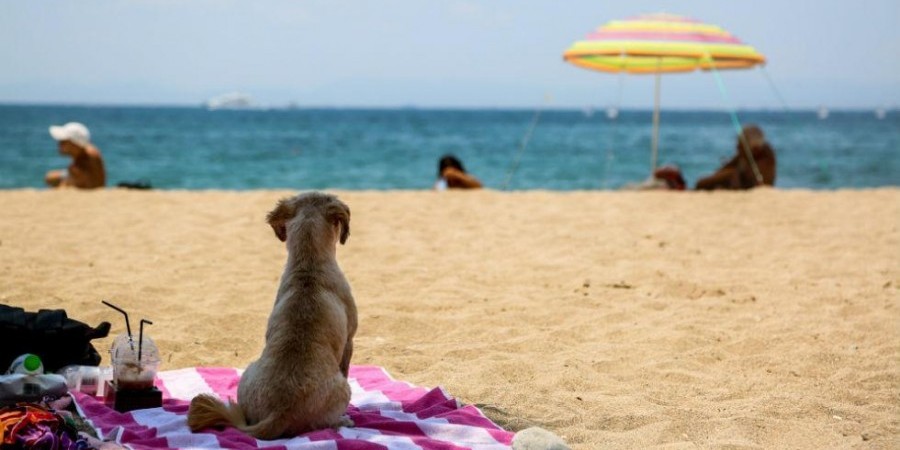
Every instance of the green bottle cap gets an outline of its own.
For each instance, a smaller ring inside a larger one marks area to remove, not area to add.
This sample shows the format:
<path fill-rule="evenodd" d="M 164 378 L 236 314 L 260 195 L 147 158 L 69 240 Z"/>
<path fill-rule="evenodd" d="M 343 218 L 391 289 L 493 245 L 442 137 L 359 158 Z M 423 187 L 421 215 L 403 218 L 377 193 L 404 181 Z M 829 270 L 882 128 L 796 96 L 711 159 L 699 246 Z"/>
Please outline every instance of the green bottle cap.
<path fill-rule="evenodd" d="M 27 371 L 32 372 L 36 371 L 41 368 L 42 362 L 38 356 L 33 354 L 28 354 L 25 358 L 23 362 L 23 366 Z"/>

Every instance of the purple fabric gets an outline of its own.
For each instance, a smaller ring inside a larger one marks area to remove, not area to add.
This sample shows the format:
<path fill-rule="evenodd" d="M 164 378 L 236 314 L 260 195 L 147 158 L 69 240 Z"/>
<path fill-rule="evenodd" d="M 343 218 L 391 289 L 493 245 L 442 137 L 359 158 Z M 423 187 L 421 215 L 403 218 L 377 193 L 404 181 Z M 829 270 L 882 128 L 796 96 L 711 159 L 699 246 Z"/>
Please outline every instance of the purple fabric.
<path fill-rule="evenodd" d="M 80 450 L 88 447 L 86 441 L 78 436 L 77 431 L 57 412 L 46 408 L 39 404 L 21 403 L 16 406 L 0 408 L 0 432 L 2 448 L 15 448 L 65 450 Z"/>

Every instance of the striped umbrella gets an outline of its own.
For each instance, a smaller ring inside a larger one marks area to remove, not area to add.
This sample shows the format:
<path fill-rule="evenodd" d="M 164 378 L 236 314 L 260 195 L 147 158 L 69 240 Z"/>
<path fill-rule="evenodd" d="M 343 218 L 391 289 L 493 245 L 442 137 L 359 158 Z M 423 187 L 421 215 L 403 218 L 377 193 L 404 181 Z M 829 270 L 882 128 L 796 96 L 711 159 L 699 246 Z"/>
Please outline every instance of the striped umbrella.
<path fill-rule="evenodd" d="M 718 26 L 707 24 L 686 17 L 670 14 L 659 13 L 638 16 L 630 19 L 611 21 L 590 34 L 583 40 L 576 42 L 563 53 L 564 60 L 583 68 L 613 73 L 656 74 L 654 124 L 651 161 L 651 170 L 655 170 L 657 163 L 659 116 L 660 78 L 661 73 L 688 72 L 698 70 L 742 69 L 765 63 L 765 57 L 754 49 Z"/>

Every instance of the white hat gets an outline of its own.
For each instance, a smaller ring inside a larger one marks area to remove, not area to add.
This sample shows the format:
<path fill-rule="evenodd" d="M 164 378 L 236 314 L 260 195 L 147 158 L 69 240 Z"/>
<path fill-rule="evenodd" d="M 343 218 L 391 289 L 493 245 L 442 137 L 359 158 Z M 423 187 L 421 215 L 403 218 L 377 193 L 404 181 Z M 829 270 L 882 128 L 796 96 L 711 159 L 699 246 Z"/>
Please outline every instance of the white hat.
<path fill-rule="evenodd" d="M 60 141 L 68 140 L 82 147 L 87 147 L 90 143 L 90 132 L 86 126 L 77 122 L 70 122 L 60 126 L 49 126 L 49 133 L 55 140 Z"/>

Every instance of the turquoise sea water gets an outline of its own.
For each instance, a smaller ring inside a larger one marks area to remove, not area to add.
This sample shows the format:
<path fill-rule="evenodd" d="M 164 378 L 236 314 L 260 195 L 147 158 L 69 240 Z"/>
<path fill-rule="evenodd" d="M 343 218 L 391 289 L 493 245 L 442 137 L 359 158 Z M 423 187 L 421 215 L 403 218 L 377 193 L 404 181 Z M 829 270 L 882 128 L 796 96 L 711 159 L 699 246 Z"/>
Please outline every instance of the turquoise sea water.
<path fill-rule="evenodd" d="M 437 159 L 444 153 L 454 153 L 488 188 L 568 190 L 585 189 L 614 189 L 646 178 L 650 169 L 651 111 L 622 111 L 616 120 L 609 120 L 602 110 L 593 115 L 582 111 L 541 111 L 524 151 L 522 145 L 536 111 L 516 110 L 324 109 L 213 111 L 197 108 L 52 106 L 0 106 L 0 188 L 42 187 L 44 172 L 68 165 L 47 132 L 48 125 L 76 121 L 86 123 L 105 158 L 110 186 L 120 181 L 148 180 L 156 189 L 222 189 L 239 190 L 265 188 L 308 189 L 429 189 L 435 180 Z M 900 186 L 900 113 L 891 111 L 881 120 L 872 111 L 854 112 L 832 111 L 828 118 L 820 121 L 814 111 L 789 112 L 740 112 L 741 122 L 758 124 L 764 129 L 779 158 L 776 187 L 822 189 Z M 659 162 L 679 164 L 690 185 L 714 169 L 734 152 L 734 130 L 729 116 L 722 112 L 662 111 Z M 508 175 L 520 154 L 519 164 L 506 185 Z"/>

